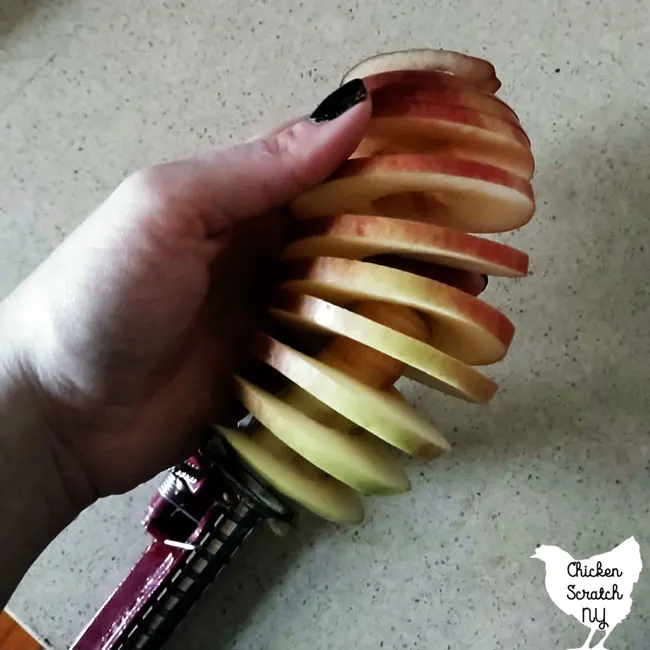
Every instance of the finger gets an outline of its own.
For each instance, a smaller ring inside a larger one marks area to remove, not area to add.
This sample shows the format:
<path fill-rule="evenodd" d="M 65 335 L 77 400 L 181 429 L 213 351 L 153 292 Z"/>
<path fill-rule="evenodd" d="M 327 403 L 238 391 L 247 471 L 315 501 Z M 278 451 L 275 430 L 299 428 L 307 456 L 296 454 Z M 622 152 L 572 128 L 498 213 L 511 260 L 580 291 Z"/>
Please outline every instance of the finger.
<path fill-rule="evenodd" d="M 331 116 L 339 116 L 320 124 L 304 118 L 264 137 L 206 158 L 205 174 L 213 183 L 213 188 L 218 194 L 219 206 L 229 215 L 236 218 L 250 217 L 287 202 L 303 191 L 325 179 L 355 150 L 362 136 L 370 115 L 370 105 L 363 83 L 359 82 L 327 99 L 333 106 Z"/>
<path fill-rule="evenodd" d="M 250 143 L 265 137 L 271 137 L 277 135 L 283 131 L 308 118 L 308 116 L 302 115 L 302 116 L 284 121 L 278 126 L 263 130 L 258 131 L 255 135 L 246 141 L 246 143 Z"/>
<path fill-rule="evenodd" d="M 310 118 L 302 118 L 285 128 L 245 144 L 178 163 L 164 165 L 157 169 L 157 181 L 179 199 L 185 194 L 201 214 L 209 234 L 232 226 L 234 221 L 256 216 L 288 202 L 310 187 L 324 180 L 355 150 L 363 135 L 371 114 L 370 102 L 362 82 L 358 80 L 339 89 L 323 102 Z M 319 118 L 327 117 L 326 121 L 314 121 L 314 114 Z"/>

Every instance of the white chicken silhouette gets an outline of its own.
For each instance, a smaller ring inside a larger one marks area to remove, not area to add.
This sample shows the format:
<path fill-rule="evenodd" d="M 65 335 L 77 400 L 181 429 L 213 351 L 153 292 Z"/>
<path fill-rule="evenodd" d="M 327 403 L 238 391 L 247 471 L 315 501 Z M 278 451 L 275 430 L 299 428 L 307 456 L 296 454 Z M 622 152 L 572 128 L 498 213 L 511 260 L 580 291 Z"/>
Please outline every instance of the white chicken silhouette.
<path fill-rule="evenodd" d="M 556 606 L 566 614 L 573 616 L 590 630 L 588 638 L 581 648 L 571 650 L 584 650 L 590 647 L 591 641 L 598 630 L 604 631 L 604 635 L 593 650 L 607 650 L 603 644 L 617 625 L 627 617 L 630 612 L 632 604 L 631 593 L 642 569 L 642 563 L 639 546 L 634 537 L 630 537 L 609 552 L 586 559 L 577 561 L 568 553 L 556 546 L 540 545 L 532 558 L 543 560 L 546 568 L 545 586 L 549 596 Z"/>

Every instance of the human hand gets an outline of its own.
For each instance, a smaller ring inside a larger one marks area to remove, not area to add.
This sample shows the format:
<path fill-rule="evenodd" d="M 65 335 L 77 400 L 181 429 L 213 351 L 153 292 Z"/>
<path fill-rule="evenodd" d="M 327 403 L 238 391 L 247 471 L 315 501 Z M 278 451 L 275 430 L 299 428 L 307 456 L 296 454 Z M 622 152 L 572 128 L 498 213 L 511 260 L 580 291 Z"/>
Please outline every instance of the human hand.
<path fill-rule="evenodd" d="M 281 239 L 284 204 L 312 185 L 324 180 L 357 146 L 370 115 L 370 101 L 362 101 L 335 120 L 317 124 L 303 119 L 244 145 L 146 169 L 127 178 L 0 307 L 0 326 L 5 364 L 33 395 L 34 410 L 41 416 L 43 444 L 52 449 L 71 498 L 81 509 L 100 496 L 125 491 L 185 457 L 196 448 L 201 425 L 220 415 L 229 396 L 229 379 L 242 349 L 241 341 L 256 307 L 263 303 L 259 293 Z"/>

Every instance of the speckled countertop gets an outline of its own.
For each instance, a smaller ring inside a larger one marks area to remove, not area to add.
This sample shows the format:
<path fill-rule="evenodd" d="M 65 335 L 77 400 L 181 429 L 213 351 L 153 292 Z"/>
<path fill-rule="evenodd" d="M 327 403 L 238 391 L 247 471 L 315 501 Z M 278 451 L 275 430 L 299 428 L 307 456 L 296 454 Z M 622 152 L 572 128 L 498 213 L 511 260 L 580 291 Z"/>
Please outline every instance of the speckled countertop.
<path fill-rule="evenodd" d="M 0 10 L 0 296 L 10 291 L 131 169 L 204 146 L 246 138 L 276 120 L 309 109 L 333 87 L 348 64 L 376 51 L 432 45 L 465 51 L 492 59 L 504 84 L 502 95 L 516 108 L 532 139 L 538 167 L 535 184 L 540 209 L 527 228 L 501 238 L 531 252 L 532 276 L 523 282 L 493 280 L 484 297 L 513 318 L 519 330 L 506 362 L 489 369 L 502 386 L 490 407 L 473 407 L 409 384 L 407 394 L 453 439 L 454 452 L 433 464 L 411 463 L 412 493 L 370 502 L 366 524 L 356 529 L 338 528 L 306 516 L 288 539 L 257 532 L 178 633 L 169 648 L 350 648 L 547 649 L 581 645 L 587 630 L 555 608 L 543 589 L 543 564 L 528 559 L 538 543 L 558 544 L 580 558 L 604 551 L 633 534 L 650 564 L 650 108 L 650 26 L 647 3 L 632 0 L 432 2 L 234 2 L 202 0 L 3 0 Z M 106 500 L 79 518 L 46 552 L 13 598 L 10 608 L 56 649 L 65 649 L 118 582 L 146 543 L 138 522 L 154 487 L 147 485 L 126 496 Z M 650 647 L 650 569 L 635 587 L 633 612 L 608 641 L 608 647 L 624 650 Z"/>

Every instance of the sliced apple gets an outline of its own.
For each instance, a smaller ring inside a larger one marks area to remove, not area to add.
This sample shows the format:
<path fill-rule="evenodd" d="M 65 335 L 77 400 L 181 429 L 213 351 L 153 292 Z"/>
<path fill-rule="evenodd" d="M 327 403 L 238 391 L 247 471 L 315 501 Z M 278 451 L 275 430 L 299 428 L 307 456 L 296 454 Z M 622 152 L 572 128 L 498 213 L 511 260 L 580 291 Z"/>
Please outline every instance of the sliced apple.
<path fill-rule="evenodd" d="M 487 61 L 461 53 L 447 50 L 423 49 L 413 49 L 379 54 L 361 62 L 348 71 L 342 79 L 341 84 L 355 78 L 363 78 L 382 73 L 401 70 L 435 70 L 452 74 L 486 92 L 494 93 L 500 88 L 501 84 L 496 75 L 494 66 Z"/>
<path fill-rule="evenodd" d="M 401 333 L 419 340 L 428 340 L 430 336 L 430 329 L 427 323 L 417 311 L 403 306 L 372 301 L 362 301 L 354 304 L 354 311 L 368 319 L 386 326 Z M 400 377 L 383 377 L 378 381 L 377 376 L 363 378 L 359 376 L 366 384 L 377 386 L 386 385 L 387 381 L 391 384 Z"/>
<path fill-rule="evenodd" d="M 279 288 L 309 295 L 343 306 L 355 300 L 377 300 L 411 307 L 432 318 L 432 333 L 429 342 L 437 348 L 469 364 L 478 365 L 493 363 L 503 358 L 514 335 L 514 327 L 507 317 L 490 305 L 464 292 L 440 282 L 403 271 L 367 262 L 326 257 L 321 257 L 306 261 L 286 262 Z"/>
<path fill-rule="evenodd" d="M 331 180 L 313 188 L 300 196 L 292 204 L 292 212 L 301 219 L 344 213 L 373 214 L 430 222 L 468 232 L 500 232 L 520 227 L 529 221 L 535 210 L 534 196 L 530 183 L 518 176 L 497 167 L 447 156 L 423 154 L 397 154 L 354 159 L 345 162 Z"/>
<path fill-rule="evenodd" d="M 501 167 L 528 180 L 533 177 L 535 166 L 527 136 L 520 126 L 492 115 L 469 108 L 428 102 L 404 100 L 397 98 L 390 103 L 373 106 L 373 116 L 361 142 L 352 157 L 404 153 L 413 153 L 446 155 Z"/>
<path fill-rule="evenodd" d="M 329 344 L 318 354 L 317 359 L 335 369 L 345 372 L 348 376 L 374 388 L 383 388 L 391 385 L 403 374 L 404 364 L 394 358 L 344 337 L 333 337 Z M 409 307 L 372 301 L 354 302 L 353 310 L 362 316 L 408 336 L 421 340 L 428 340 L 431 335 L 430 325 L 419 313 Z M 306 404 L 303 395 L 296 403 L 292 394 L 288 399 L 311 417 L 340 429 L 341 425 L 329 420 L 322 420 L 312 405 Z M 363 359 L 363 363 L 359 364 L 359 359 Z"/>
<path fill-rule="evenodd" d="M 352 159 L 380 155 L 403 154 L 432 154 L 453 157 L 457 159 L 471 161 L 500 168 L 519 176 L 526 181 L 531 181 L 535 171 L 534 160 L 531 153 L 527 148 L 497 145 L 483 146 L 475 145 L 462 147 L 418 136 L 396 135 L 389 130 L 386 132 L 364 137 L 350 157 Z"/>
<path fill-rule="evenodd" d="M 408 478 L 401 464 L 392 456 L 383 452 L 381 447 L 371 442 L 372 438 L 366 435 L 339 431 L 315 421 L 283 400 L 240 378 L 236 378 L 239 398 L 255 418 L 288 446 L 315 466 L 342 482 L 365 494 L 382 493 L 386 494 L 407 491 L 410 486 Z"/>
<path fill-rule="evenodd" d="M 528 180 L 533 176 L 535 167 L 528 137 L 518 124 L 472 108 L 395 97 L 380 104 L 373 105 L 373 117 L 353 157 L 405 153 L 434 154 L 451 156 L 501 167 Z"/>
<path fill-rule="evenodd" d="M 425 261 L 387 254 L 369 257 L 364 261 L 400 270 L 434 280 L 438 281 L 474 296 L 479 296 L 487 286 L 486 281 L 487 276 L 473 272 Z M 430 323 L 428 316 L 426 320 Z"/>
<path fill-rule="evenodd" d="M 365 135 L 371 136 L 377 133 L 384 133 L 390 128 L 397 135 L 416 136 L 467 146 L 472 144 L 495 145 L 502 144 L 530 148 L 530 142 L 525 132 L 519 125 L 473 108 L 428 101 L 404 99 L 396 97 L 373 106 L 373 116 Z"/>
<path fill-rule="evenodd" d="M 498 386 L 471 366 L 493 363 L 505 356 L 515 331 L 507 317 L 476 297 L 486 288 L 481 274 L 521 277 L 527 274 L 528 256 L 515 249 L 467 234 L 504 232 L 526 225 L 536 209 L 531 181 L 535 168 L 529 140 L 514 110 L 493 95 L 501 87 L 493 66 L 487 61 L 452 51 L 423 49 L 387 53 L 369 58 L 353 67 L 340 83 L 362 77 L 372 99 L 373 115 L 357 150 L 327 181 L 296 198 L 290 206 L 297 219 L 291 241 L 284 251 L 280 281 L 270 304 L 268 325 L 293 341 L 302 341 L 317 357 L 311 357 L 262 332 L 253 332 L 250 353 L 289 380 L 278 396 L 236 376 L 240 400 L 253 416 L 248 430 L 219 429 L 242 459 L 278 490 L 328 520 L 343 522 L 361 522 L 364 511 L 358 493 L 391 493 L 408 489 L 408 479 L 386 445 L 417 456 L 437 456 L 450 446 L 434 426 L 427 424 L 392 385 L 402 374 L 472 402 L 487 403 Z"/>
<path fill-rule="evenodd" d="M 342 335 L 397 359 L 406 364 L 405 373 L 412 378 L 443 392 L 472 402 L 485 403 L 493 396 L 497 388 L 495 383 L 468 365 L 442 352 L 426 343 L 405 335 L 341 307 L 317 298 L 285 291 L 276 293 L 271 303 L 270 313 L 285 323 L 321 332 Z"/>
<path fill-rule="evenodd" d="M 374 349 L 343 336 L 334 336 L 318 354 L 317 360 L 368 386 L 382 390 L 390 386 L 403 375 L 405 364 L 398 360 Z M 411 308 L 374 301 L 361 301 L 353 304 L 355 312 L 374 322 L 383 324 L 391 329 L 420 340 L 428 340 L 431 332 L 428 322 Z M 334 410 L 297 385 L 292 383 L 283 390 L 278 397 L 286 404 L 318 423 L 343 432 L 350 432 L 358 427 L 347 418 Z M 363 359 L 363 363 L 359 364 L 359 359 Z"/>
<path fill-rule="evenodd" d="M 435 428 L 422 420 L 416 411 L 380 390 L 374 389 L 323 363 L 301 353 L 264 334 L 257 332 L 253 344 L 253 354 L 321 401 L 353 422 L 393 446 L 409 454 L 433 457 L 449 449 L 449 444 Z"/>
<path fill-rule="evenodd" d="M 482 111 L 518 125 L 520 124 L 518 116 L 510 106 L 494 95 L 479 91 L 460 78 L 443 72 L 418 70 L 402 70 L 378 74 L 362 79 L 373 100 L 373 107 L 396 99 L 412 101 L 416 100 L 462 106 Z"/>
<path fill-rule="evenodd" d="M 307 463 L 297 464 L 261 444 L 241 431 L 222 427 L 216 427 L 217 431 L 223 435 L 240 457 L 254 470 L 279 491 L 316 514 L 330 521 L 342 523 L 359 523 L 363 521 L 364 515 L 363 506 L 360 498 L 354 490 L 315 468 L 310 470 Z"/>
<path fill-rule="evenodd" d="M 426 223 L 366 215 L 345 214 L 309 220 L 298 224 L 295 231 L 296 240 L 288 244 L 282 251 L 282 259 L 295 259 L 325 256 L 353 259 L 361 259 L 375 255 L 391 254 L 496 276 L 521 277 L 526 275 L 528 267 L 528 257 L 525 253 L 505 245 L 450 229 Z"/>

